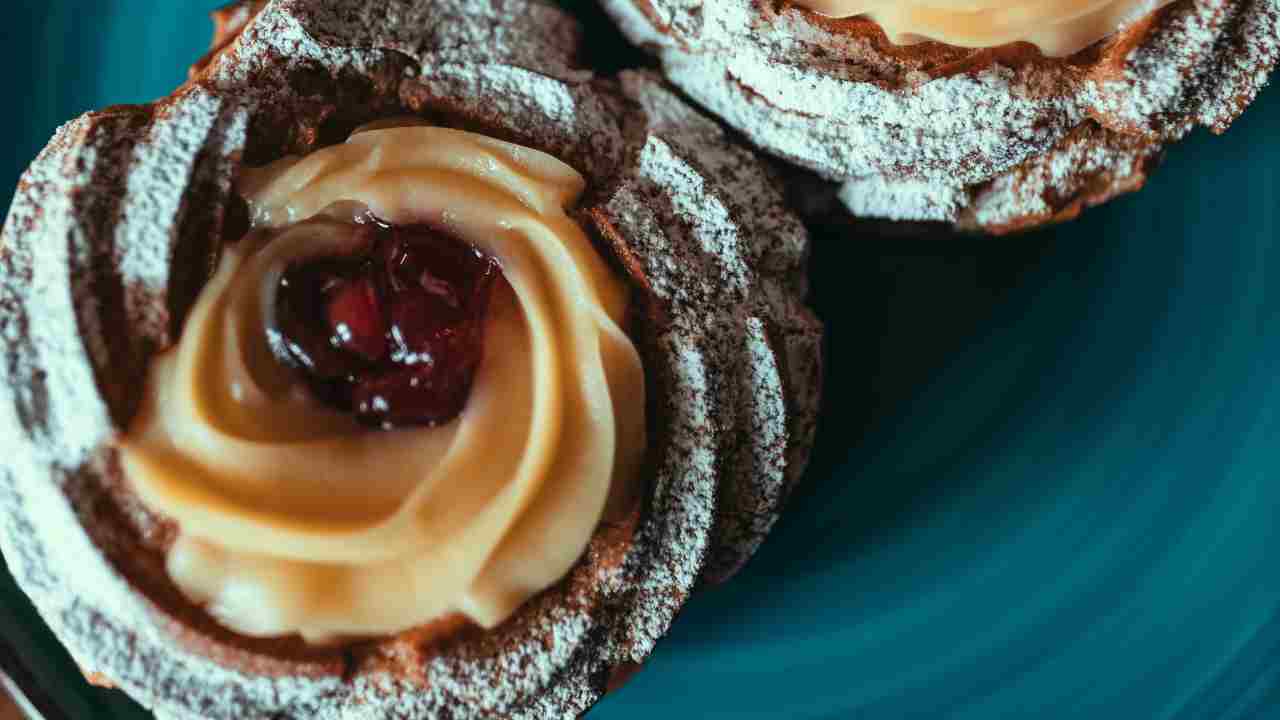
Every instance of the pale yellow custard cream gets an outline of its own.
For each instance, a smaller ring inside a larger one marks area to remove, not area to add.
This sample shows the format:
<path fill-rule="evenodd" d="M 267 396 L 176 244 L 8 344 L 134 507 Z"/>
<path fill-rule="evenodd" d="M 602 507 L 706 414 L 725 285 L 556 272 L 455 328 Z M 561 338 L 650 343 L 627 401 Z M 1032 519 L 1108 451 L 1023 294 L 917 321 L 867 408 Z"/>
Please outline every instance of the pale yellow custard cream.
<path fill-rule="evenodd" d="M 1022 41 L 1036 45 L 1047 56 L 1070 55 L 1114 33 L 1125 23 L 1170 3 L 1173 0 L 796 0 L 796 4 L 833 17 L 865 15 L 879 24 L 893 43 L 906 44 L 930 40 L 961 47 L 986 48 Z"/>
<path fill-rule="evenodd" d="M 153 362 L 143 410 L 120 444 L 125 473 L 144 503 L 176 521 L 180 533 L 168 556 L 168 572 L 179 588 L 231 629 L 256 637 L 299 633 L 314 641 L 397 632 L 457 612 L 488 628 L 499 624 L 531 596 L 560 580 L 583 552 L 612 496 L 633 489 L 645 451 L 644 376 L 637 351 L 622 329 L 630 293 L 567 213 L 585 189 L 582 176 L 550 155 L 475 134 L 433 127 L 383 127 L 356 133 L 346 143 L 245 173 L 240 185 L 254 218 L 255 231 L 228 251 L 196 303 L 178 345 Z M 509 286 L 498 282 L 486 317 L 484 353 L 467 404 L 458 418 L 443 425 L 382 432 L 313 400 L 301 378 L 274 358 L 269 345 L 270 308 L 284 268 L 312 257 L 349 252 L 358 237 L 353 219 L 366 211 L 391 225 L 433 224 L 497 258 Z"/>

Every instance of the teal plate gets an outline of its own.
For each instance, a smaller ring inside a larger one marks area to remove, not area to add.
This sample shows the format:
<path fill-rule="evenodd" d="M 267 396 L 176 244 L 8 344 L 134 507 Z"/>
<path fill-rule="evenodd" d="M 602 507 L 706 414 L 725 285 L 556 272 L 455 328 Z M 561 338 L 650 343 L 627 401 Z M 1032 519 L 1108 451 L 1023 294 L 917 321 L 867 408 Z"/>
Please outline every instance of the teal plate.
<path fill-rule="evenodd" d="M 739 579 L 695 599 L 639 676 L 592 713 L 607 720 L 662 716 L 730 719 L 925 718 L 1249 718 L 1280 714 L 1280 476 L 1280 257 L 1277 174 L 1280 170 L 1280 90 L 1272 89 L 1222 139 L 1199 134 L 1174 149 L 1147 189 L 1060 227 L 1004 240 L 816 237 L 813 300 L 829 327 L 827 408 L 812 470 L 773 536 Z M 5 21 L 4 58 L 11 97 L 0 167 L 10 185 L 59 122 L 91 107 L 165 95 L 207 43 L 209 2 L 22 0 Z M 0 584 L 0 660 L 44 707 L 73 718 L 143 718 L 122 695 L 90 689 L 8 578 Z M 601 54 L 601 62 L 626 63 L 627 57 Z"/>

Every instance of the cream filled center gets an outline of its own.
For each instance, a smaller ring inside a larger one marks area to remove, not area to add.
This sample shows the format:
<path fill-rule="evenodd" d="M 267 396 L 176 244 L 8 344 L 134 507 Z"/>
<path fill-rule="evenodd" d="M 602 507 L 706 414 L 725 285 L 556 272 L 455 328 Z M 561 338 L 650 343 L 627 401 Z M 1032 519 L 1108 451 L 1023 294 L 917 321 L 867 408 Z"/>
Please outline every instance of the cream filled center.
<path fill-rule="evenodd" d="M 584 551 L 611 497 L 635 483 L 645 450 L 644 377 L 637 351 L 622 329 L 629 293 L 567 213 L 585 189 L 576 171 L 546 154 L 479 135 L 440 128 L 409 126 L 359 131 L 346 143 L 245 173 L 240 186 L 254 218 L 254 232 L 227 252 L 191 313 L 178 346 L 154 360 L 141 413 L 120 445 L 124 471 L 144 503 L 176 521 L 180 533 L 167 558 L 169 574 L 181 590 L 229 628 L 253 636 L 301 635 L 314 640 L 398 632 L 456 612 L 487 628 L 499 624 L 531 596 L 560 580 Z M 438 227 L 498 259 L 507 283 L 498 283 L 486 317 L 484 353 L 462 415 L 442 426 L 374 432 L 313 399 L 302 379 L 275 359 L 269 345 L 269 309 L 284 269 L 310 259 L 349 252 L 356 236 L 353 218 L 366 211 L 393 225 L 427 224 Z"/>
<path fill-rule="evenodd" d="M 797 0 L 797 4 L 833 17 L 865 15 L 879 24 L 893 43 L 908 44 L 930 40 L 961 47 L 982 48 L 995 47 L 1019 41 L 1032 43 L 1048 56 L 1070 55 L 1114 33 L 1127 22 L 1168 4 L 1173 0 Z"/>

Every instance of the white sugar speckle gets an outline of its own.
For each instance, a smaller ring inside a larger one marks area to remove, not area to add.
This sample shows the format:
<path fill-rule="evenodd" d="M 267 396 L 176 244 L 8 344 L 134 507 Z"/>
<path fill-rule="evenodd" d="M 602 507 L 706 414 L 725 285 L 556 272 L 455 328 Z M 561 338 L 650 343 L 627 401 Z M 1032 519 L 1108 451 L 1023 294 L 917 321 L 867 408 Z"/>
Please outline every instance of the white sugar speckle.
<path fill-rule="evenodd" d="M 838 196 L 854 215 L 899 220 L 934 220 L 995 229 L 1046 219 L 1063 210 L 1086 185 L 1092 202 L 1142 184 L 1127 175 L 1137 154 L 1148 157 L 1198 123 L 1222 132 L 1245 108 L 1264 84 L 1280 53 L 1280 0 L 1179 0 L 1165 10 L 1165 19 L 1148 33 L 1140 23 L 1156 3 L 1141 4 L 1119 33 L 1146 33 L 1126 56 L 1104 50 L 1105 62 L 1081 66 L 1058 62 L 1009 67 L 993 60 L 966 72 L 929 73 L 926 68 L 898 64 L 865 38 L 833 31 L 802 9 L 748 0 L 642 0 L 615 0 L 602 2 L 633 41 L 656 51 L 670 80 L 761 148 L 842 185 Z M 1086 164 L 1071 165 L 1082 157 L 1081 136 L 1096 141 Z M 1142 139 L 1150 146 L 1138 153 L 1130 139 Z M 1097 190 L 1103 180 L 1115 180 L 1114 186 Z M 1039 172 L 1049 164 L 1066 172 Z"/>
<path fill-rule="evenodd" d="M 273 0 L 181 92 L 157 105 L 92 113 L 64 127 L 24 176 L 4 231 L 0 271 L 0 544 L 12 572 L 82 668 L 114 683 L 166 720 L 348 720 L 578 717 L 596 702 L 619 664 L 643 661 L 697 585 L 730 576 L 758 547 L 808 460 L 819 403 L 821 327 L 803 304 L 808 238 L 765 167 L 649 73 L 625 73 L 616 79 L 596 78 L 574 65 L 580 29 L 565 13 L 531 0 L 329 0 Z M 217 248 L 236 170 L 247 153 L 262 160 L 315 145 L 337 93 L 358 96 L 360 112 L 444 116 L 556 155 L 588 176 L 593 204 L 578 211 L 643 288 L 661 324 L 646 329 L 656 405 L 669 425 L 654 438 L 649 506 L 630 541 L 610 541 L 602 530 L 565 582 L 531 601 L 504 626 L 435 651 L 400 637 L 379 642 L 343 671 L 298 661 L 270 660 L 269 672 L 235 643 L 188 628 L 197 642 L 178 642 L 168 621 L 116 568 L 148 552 L 159 523 L 121 490 L 111 447 L 150 354 L 170 344 L 174 279 L 212 258 L 179 254 L 179 246 Z M 110 506 L 122 512 L 118 522 L 100 513 Z"/>

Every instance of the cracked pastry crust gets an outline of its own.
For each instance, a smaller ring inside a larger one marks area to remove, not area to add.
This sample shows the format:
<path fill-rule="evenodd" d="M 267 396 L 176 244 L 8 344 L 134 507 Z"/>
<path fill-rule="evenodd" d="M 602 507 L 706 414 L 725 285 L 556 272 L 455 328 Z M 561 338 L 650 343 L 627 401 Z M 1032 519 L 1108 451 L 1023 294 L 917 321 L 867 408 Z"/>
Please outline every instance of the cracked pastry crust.
<path fill-rule="evenodd" d="M 575 64 L 580 27 L 558 9 L 529 0 L 276 0 L 235 5 L 222 12 L 214 51 L 193 69 L 191 81 L 158 103 L 92 112 L 62 127 L 24 175 L 3 233 L 0 269 L 0 545 L 15 577 L 88 676 L 129 692 L 163 719 L 570 717 L 584 712 L 642 663 L 695 588 L 731 576 L 758 547 L 808 460 L 819 399 L 821 327 L 804 304 L 807 237 L 762 164 L 648 73 L 599 78 Z M 475 131 L 552 153 L 589 179 L 578 219 L 635 287 L 653 423 L 643 497 L 627 520 L 602 526 L 568 576 L 491 633 L 450 618 L 384 639 L 336 648 L 314 647 L 292 638 L 254 639 L 227 632 L 182 597 L 164 572 L 164 554 L 175 528 L 140 505 L 122 474 L 112 443 L 136 412 L 147 362 L 158 350 L 172 345 L 224 242 L 239 238 L 247 225 L 232 184 L 239 169 L 340 141 L 363 123 L 408 112 L 439 125 Z"/>
<path fill-rule="evenodd" d="M 839 184 L 838 196 L 855 217 L 947 222 L 964 229 L 1007 232 L 1074 217 L 1084 208 L 1140 188 L 1159 160 L 1163 147 L 1200 125 L 1222 133 L 1265 85 L 1280 52 L 1280 0 L 1179 0 L 1126 24 L 1118 33 L 1065 59 L 1047 58 L 1025 42 L 991 49 L 965 49 L 934 42 L 895 47 L 875 24 L 863 17 L 832 19 L 792 5 L 761 0 L 604 0 L 605 6 L 632 40 L 656 52 L 670 81 L 763 149 Z"/>

